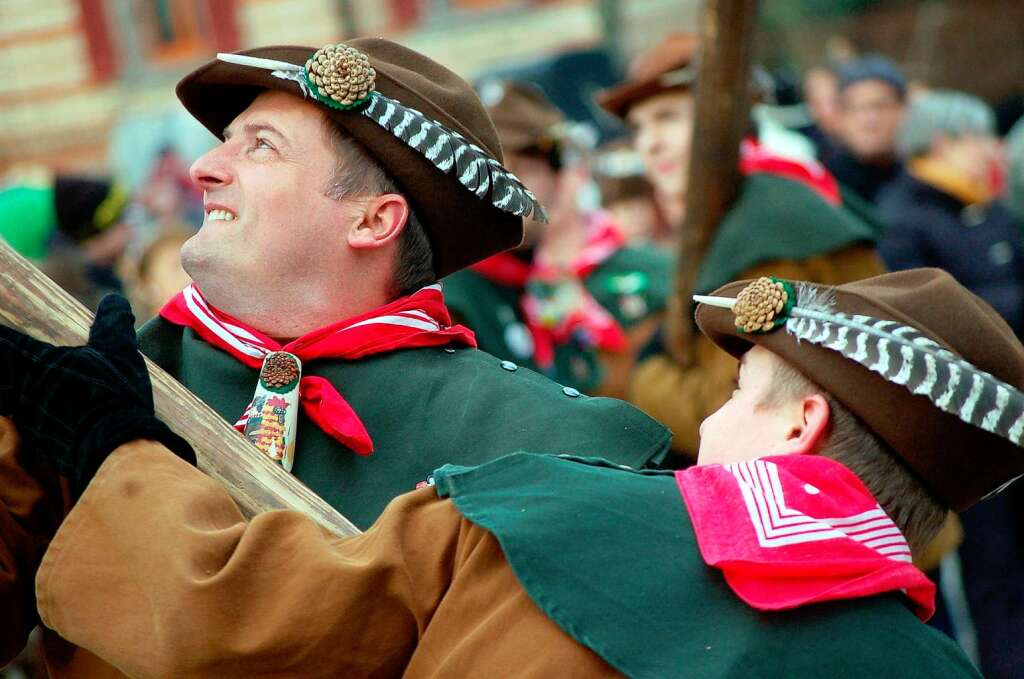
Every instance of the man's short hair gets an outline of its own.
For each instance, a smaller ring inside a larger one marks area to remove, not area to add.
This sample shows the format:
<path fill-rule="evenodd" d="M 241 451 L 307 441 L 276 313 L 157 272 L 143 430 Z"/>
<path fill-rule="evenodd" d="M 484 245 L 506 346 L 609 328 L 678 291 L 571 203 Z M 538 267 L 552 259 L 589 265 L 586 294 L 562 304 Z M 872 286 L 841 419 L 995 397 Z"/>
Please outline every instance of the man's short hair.
<path fill-rule="evenodd" d="M 403 194 L 397 183 L 372 157 L 365 147 L 334 122 L 327 119 L 328 133 L 333 143 L 338 163 L 325 191 L 328 197 L 338 200 L 351 196 L 366 195 L 380 195 L 390 193 Z M 436 280 L 433 264 L 433 253 L 427 234 L 410 203 L 407 222 L 397 240 L 397 248 L 392 285 L 392 297 L 396 298 L 410 294 Z"/>
<path fill-rule="evenodd" d="M 995 115 L 990 107 L 981 99 L 962 92 L 939 90 L 923 93 L 915 98 L 909 108 L 896 146 L 902 156 L 911 158 L 929 153 L 936 138 L 941 136 L 955 138 L 967 135 L 996 135 Z"/>
<path fill-rule="evenodd" d="M 920 555 L 943 525 L 948 510 L 899 459 L 894 452 L 855 415 L 832 396 L 789 364 L 780 360 L 776 365 L 763 405 L 770 407 L 780 405 L 814 394 L 820 394 L 827 400 L 830 410 L 829 430 L 818 454 L 839 462 L 855 474 L 865 485 L 886 513 L 898 526 L 907 540 L 914 556 Z"/>

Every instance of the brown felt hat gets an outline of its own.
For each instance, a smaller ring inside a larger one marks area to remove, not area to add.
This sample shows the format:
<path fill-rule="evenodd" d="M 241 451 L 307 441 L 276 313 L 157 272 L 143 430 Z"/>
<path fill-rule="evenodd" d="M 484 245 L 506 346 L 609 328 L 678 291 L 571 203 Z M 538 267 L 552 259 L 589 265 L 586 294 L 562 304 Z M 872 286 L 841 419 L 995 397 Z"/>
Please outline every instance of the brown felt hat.
<path fill-rule="evenodd" d="M 489 84 L 484 99 L 489 114 L 493 121 L 503 149 L 506 153 L 549 153 L 556 149 L 562 133 L 561 127 L 565 121 L 564 116 L 545 96 L 537 87 L 524 83 L 509 81 Z"/>
<path fill-rule="evenodd" d="M 326 114 L 363 145 L 397 182 L 425 228 L 434 252 L 434 272 L 439 278 L 521 243 L 523 235 L 523 218 L 494 204 L 502 202 L 499 189 L 492 181 L 479 195 L 458 181 L 467 174 L 456 169 L 442 171 L 421 152 L 396 135 L 402 112 L 390 118 L 391 130 L 364 113 L 365 107 L 343 110 L 325 105 Z M 443 66 L 418 52 L 380 38 L 357 38 L 341 44 L 366 55 L 376 85 L 373 90 L 456 133 L 490 157 L 490 161 L 481 160 L 469 173 L 485 168 L 501 168 L 502 151 L 494 125 L 470 84 Z M 176 92 L 186 109 L 217 137 L 223 139 L 223 130 L 264 90 L 281 90 L 303 98 L 306 85 L 274 74 L 280 71 L 217 60 L 208 62 L 179 81 Z M 269 46 L 235 53 L 302 67 L 318 49 L 298 46 Z M 405 134 L 413 138 L 418 124 L 412 123 Z"/>
<path fill-rule="evenodd" d="M 692 87 L 696 79 L 696 61 L 699 44 L 699 35 L 686 33 L 676 33 L 670 35 L 655 46 L 642 53 L 632 62 L 627 77 L 622 83 L 605 89 L 597 93 L 596 100 L 600 107 L 623 119 L 632 105 L 639 101 L 664 92 Z"/>
<path fill-rule="evenodd" d="M 702 304 L 697 308 L 697 322 L 705 336 L 737 358 L 755 344 L 771 350 L 835 397 L 870 427 L 945 504 L 959 512 L 1024 472 L 1024 450 L 1006 438 L 966 422 L 936 406 L 930 398 L 891 381 L 838 351 L 797 338 L 783 327 L 763 333 L 746 333 L 737 329 L 733 310 Z M 834 311 L 849 315 L 858 314 L 907 326 L 1017 390 L 1024 389 L 1024 348 L 1004 320 L 987 304 L 940 269 L 914 269 L 879 276 L 826 289 L 834 293 Z M 908 384 L 922 384 L 924 378 L 935 379 L 932 394 L 940 399 L 948 390 L 953 409 L 979 420 L 998 412 L 993 427 L 1004 432 L 1023 420 L 1015 409 L 1016 397 L 1011 395 L 1008 408 L 977 385 L 975 378 L 954 379 L 941 362 L 933 373 L 901 361 L 900 349 L 884 348 L 893 372 L 910 369 Z M 712 297 L 735 298 L 752 281 L 737 281 L 717 289 Z M 865 344 L 868 364 L 876 368 L 883 351 L 870 341 Z M 797 287 L 798 306 L 803 295 Z"/>

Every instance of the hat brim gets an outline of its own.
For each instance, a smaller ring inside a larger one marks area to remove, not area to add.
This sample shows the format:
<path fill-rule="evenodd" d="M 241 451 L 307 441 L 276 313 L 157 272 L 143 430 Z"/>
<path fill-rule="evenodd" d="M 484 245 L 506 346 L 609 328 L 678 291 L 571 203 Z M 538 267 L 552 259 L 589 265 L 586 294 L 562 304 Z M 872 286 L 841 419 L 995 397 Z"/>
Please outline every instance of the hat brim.
<path fill-rule="evenodd" d="M 715 344 L 738 359 L 755 344 L 772 351 L 842 403 L 888 445 L 939 499 L 952 509 L 959 511 L 969 506 L 1007 480 L 1024 472 L 1024 456 L 1019 448 L 1007 440 L 968 424 L 938 409 L 926 396 L 914 394 L 904 387 L 890 382 L 840 353 L 808 342 L 800 342 L 782 328 L 763 334 L 745 334 L 736 328 L 732 310 L 700 304 L 695 316 L 700 330 Z M 832 288 L 836 297 L 836 308 L 847 314 L 858 314 L 895 321 L 914 327 L 946 347 L 951 346 L 942 335 L 877 297 L 877 289 L 868 285 L 876 278 Z M 902 272 L 906 285 L 934 286 L 934 270 Z M 734 299 L 751 280 L 729 283 L 711 294 Z M 978 328 L 981 333 L 1010 331 L 996 315 L 990 328 Z M 996 313 L 986 306 L 980 315 L 984 322 Z M 997 374 L 990 366 L 978 366 Z"/>
<path fill-rule="evenodd" d="M 356 110 L 339 110 L 323 106 L 323 112 L 361 143 L 397 183 L 424 227 L 432 247 L 434 272 L 440 278 L 492 255 L 520 244 L 523 237 L 522 218 L 501 210 L 462 186 L 454 175 L 441 172 L 419 153 Z M 264 91 L 277 90 L 303 97 L 297 82 L 273 76 L 268 70 L 214 60 L 194 71 L 179 82 L 175 92 L 187 110 L 214 135 L 223 140 L 224 129 Z M 391 75 L 388 67 L 367 50 L 376 73 L 376 90 L 430 116 L 448 102 L 431 102 Z M 242 51 L 238 53 L 302 65 L 314 53 L 314 47 L 280 46 Z M 483 148 L 488 148 L 473 133 L 450 118 L 435 115 L 437 120 Z M 500 160 L 501 154 L 498 148 L 491 153 Z"/>
<path fill-rule="evenodd" d="M 658 78 L 642 81 L 627 82 L 599 91 L 594 98 L 600 107 L 619 118 L 624 120 L 632 106 L 641 101 L 666 92 L 691 90 L 696 78 L 691 78 L 677 82 L 666 83 L 663 78 Z"/>

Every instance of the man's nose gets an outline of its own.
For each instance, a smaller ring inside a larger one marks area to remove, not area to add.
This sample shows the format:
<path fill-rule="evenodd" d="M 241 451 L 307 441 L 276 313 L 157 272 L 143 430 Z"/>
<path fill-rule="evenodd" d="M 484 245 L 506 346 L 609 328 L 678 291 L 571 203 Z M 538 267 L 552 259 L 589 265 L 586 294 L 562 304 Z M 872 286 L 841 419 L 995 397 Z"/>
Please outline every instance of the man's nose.
<path fill-rule="evenodd" d="M 194 162 L 190 168 L 189 174 L 191 179 L 196 185 L 204 190 L 208 190 L 231 183 L 232 175 L 225 156 L 226 143 L 213 148 Z"/>
<path fill-rule="evenodd" d="M 657 149 L 657 140 L 656 135 L 652 134 L 649 130 L 643 130 L 636 133 L 634 141 L 634 148 L 639 155 L 650 157 Z"/>

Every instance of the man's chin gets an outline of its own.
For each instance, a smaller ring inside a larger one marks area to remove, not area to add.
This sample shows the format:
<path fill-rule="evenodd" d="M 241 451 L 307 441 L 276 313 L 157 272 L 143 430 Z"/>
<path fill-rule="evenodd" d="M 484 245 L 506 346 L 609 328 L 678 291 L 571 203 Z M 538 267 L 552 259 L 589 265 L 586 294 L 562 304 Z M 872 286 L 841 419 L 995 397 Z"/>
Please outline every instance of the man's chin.
<path fill-rule="evenodd" d="M 184 270 L 202 290 L 204 281 L 215 275 L 224 276 L 227 272 L 228 267 L 224 257 L 218 255 L 218 248 L 205 237 L 201 231 L 184 243 L 180 252 L 181 265 Z"/>

